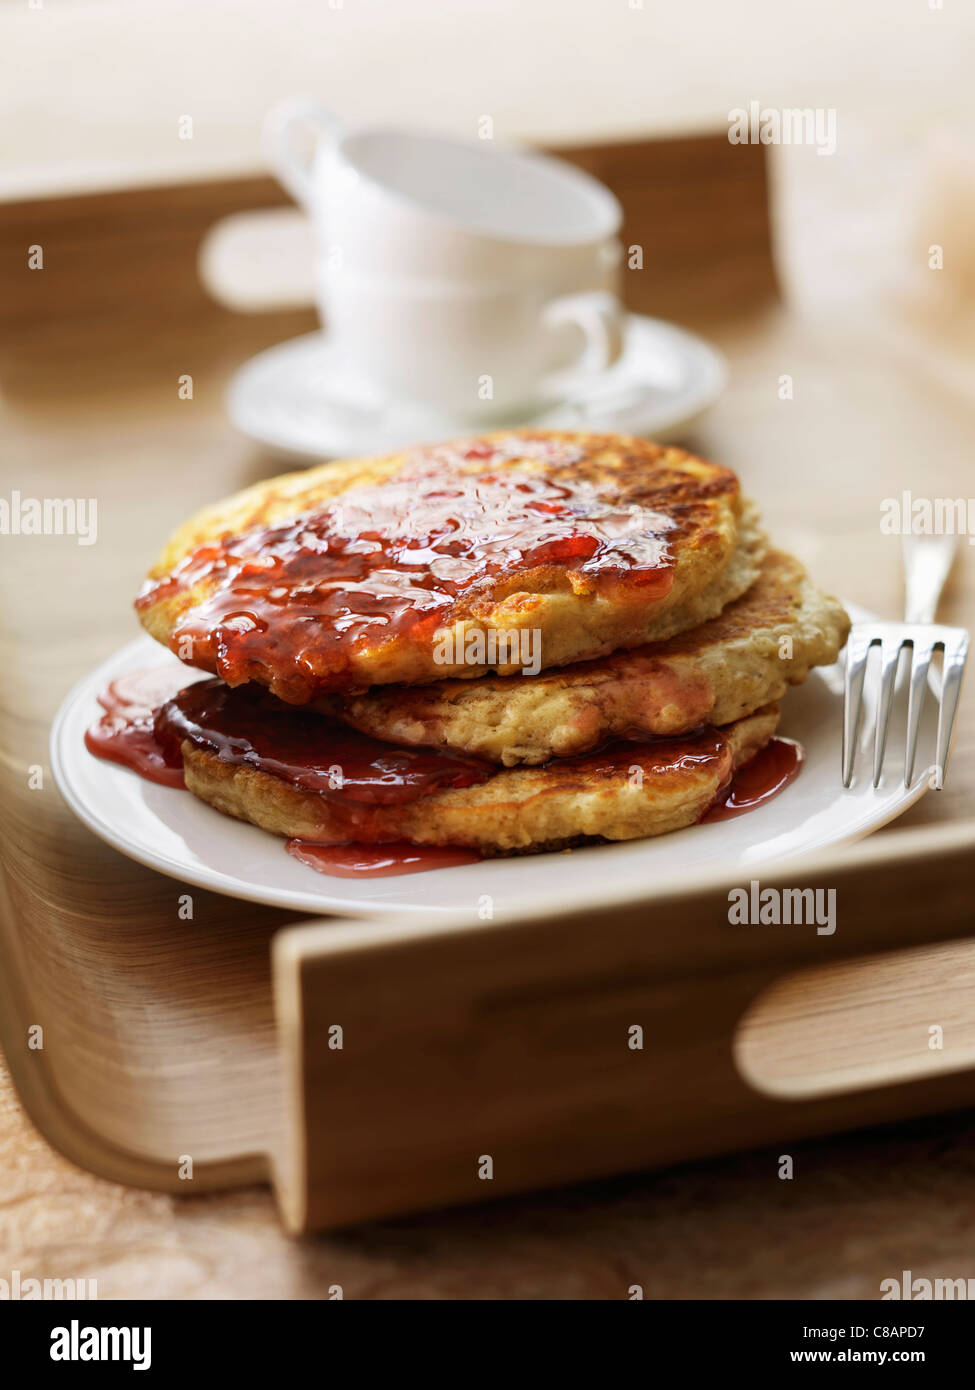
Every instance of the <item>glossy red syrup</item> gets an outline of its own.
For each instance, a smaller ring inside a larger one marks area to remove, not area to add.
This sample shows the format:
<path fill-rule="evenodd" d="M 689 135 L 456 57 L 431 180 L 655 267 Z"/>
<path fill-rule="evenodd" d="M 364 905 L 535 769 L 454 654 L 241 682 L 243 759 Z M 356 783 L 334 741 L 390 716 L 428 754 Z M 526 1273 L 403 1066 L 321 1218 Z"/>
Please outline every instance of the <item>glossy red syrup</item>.
<path fill-rule="evenodd" d="M 227 762 L 249 765 L 302 790 L 370 805 L 402 805 L 444 789 L 470 786 L 494 775 L 494 766 L 475 759 L 430 749 L 400 748 L 360 734 L 321 715 L 282 703 L 259 686 L 230 688 L 218 680 L 204 680 L 162 705 L 155 717 L 155 736 L 166 757 L 178 756 L 183 739 Z"/>
<path fill-rule="evenodd" d="M 315 509 L 271 526 L 259 526 L 197 547 L 164 578 L 147 581 L 135 604 L 139 610 L 203 584 L 207 594 L 172 631 L 169 644 L 235 686 L 263 673 L 277 696 L 299 705 L 321 692 L 352 688 L 348 667 L 354 653 L 403 638 L 427 643 L 461 597 L 486 596 L 513 574 L 544 566 L 562 567 L 587 587 L 625 585 L 640 602 L 653 602 L 668 593 L 674 580 L 670 543 L 681 523 L 659 509 L 662 495 L 648 487 L 646 497 L 625 503 L 602 496 L 592 481 L 571 473 L 578 451 L 566 443 L 527 439 L 419 452 L 405 474 L 383 485 L 355 487 Z M 566 466 L 546 475 L 490 467 L 528 455 Z"/>
<path fill-rule="evenodd" d="M 470 786 L 491 777 L 497 769 L 479 760 L 432 750 L 398 748 L 357 733 L 318 714 L 286 705 L 258 686 L 234 688 L 206 678 L 172 695 L 183 673 L 157 669 L 120 676 L 98 699 L 105 712 L 86 734 L 86 746 L 94 755 L 121 763 L 150 780 L 172 787 L 184 787 L 180 743 L 185 739 L 227 761 L 250 765 L 302 789 L 371 805 L 405 804 L 445 788 Z M 730 778 L 730 749 L 720 730 L 704 728 L 679 738 L 643 741 L 617 740 L 596 751 L 549 763 L 550 771 L 571 780 L 583 776 L 590 787 L 625 770 L 644 776 L 710 770 L 728 787 L 702 820 L 721 820 L 744 813 L 772 799 L 799 774 L 804 756 L 800 744 L 777 737 Z M 304 864 L 331 876 L 358 878 L 413 873 L 480 861 L 481 855 L 465 849 L 392 844 L 334 846 L 294 839 L 287 841 L 287 851 Z"/>
<path fill-rule="evenodd" d="M 346 878 L 382 877 L 410 874 L 482 861 L 482 856 L 476 852 L 452 847 L 417 846 L 407 843 L 332 846 L 291 838 L 287 843 L 287 851 L 302 863 L 323 874 Z"/>
<path fill-rule="evenodd" d="M 718 729 L 707 726 L 687 734 L 661 739 L 648 738 L 644 735 L 613 740 L 602 747 L 582 754 L 553 760 L 546 765 L 547 772 L 574 777 L 581 771 L 590 785 L 597 786 L 600 780 L 615 778 L 623 771 L 634 777 L 662 777 L 670 773 L 705 772 L 713 774 L 721 784 L 730 777 L 732 758 L 727 739 Z"/>
<path fill-rule="evenodd" d="M 767 745 L 735 772 L 729 786 L 716 803 L 701 819 L 705 822 L 726 820 L 741 815 L 762 805 L 774 798 L 799 775 L 804 759 L 804 751 L 798 742 L 774 736 Z"/>
<path fill-rule="evenodd" d="M 155 669 L 127 674 L 113 681 L 97 699 L 106 713 L 86 732 L 85 741 L 87 749 L 95 755 L 127 766 L 149 780 L 171 787 L 184 787 L 183 763 L 178 749 L 165 749 L 157 739 L 154 728 L 155 713 L 160 704 L 173 696 L 186 681 L 186 674 L 164 669 Z"/>

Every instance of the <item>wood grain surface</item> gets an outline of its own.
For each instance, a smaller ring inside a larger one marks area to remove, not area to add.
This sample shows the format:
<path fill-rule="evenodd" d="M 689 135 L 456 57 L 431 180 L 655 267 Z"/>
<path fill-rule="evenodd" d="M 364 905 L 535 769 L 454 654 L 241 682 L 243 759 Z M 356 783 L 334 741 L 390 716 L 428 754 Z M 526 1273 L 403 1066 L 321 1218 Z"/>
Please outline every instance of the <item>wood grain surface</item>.
<path fill-rule="evenodd" d="M 4 538 L 0 743 L 4 750 L 4 859 L 18 948 L 50 984 L 49 1040 L 69 1085 L 113 1088 L 107 1041 L 133 1016 L 183 1049 L 176 1069 L 218 1083 L 229 1103 L 212 1148 L 200 1153 L 208 1181 L 254 1183 L 264 1165 L 224 1157 L 260 1149 L 274 1120 L 279 1078 L 265 1068 L 269 1033 L 268 940 L 287 915 L 196 894 L 193 924 L 176 919 L 178 886 L 112 853 L 74 822 L 49 782 L 30 788 L 29 768 L 46 767 L 49 720 L 72 682 L 136 631 L 129 604 L 149 560 L 169 531 L 194 507 L 279 470 L 280 462 L 230 432 L 220 402 L 231 369 L 259 349 L 314 325 L 305 312 L 242 318 L 210 305 L 195 281 L 196 247 L 208 225 L 231 210 L 278 201 L 267 181 L 0 208 L 4 487 L 39 496 L 97 496 L 99 544 L 79 548 L 70 537 Z M 36 1277 L 98 1276 L 102 1295 L 324 1297 L 338 1283 L 349 1297 L 622 1297 L 634 1281 L 650 1296 L 875 1297 L 880 1279 L 903 1269 L 962 1277 L 975 1275 L 970 1212 L 975 1185 L 966 1119 L 929 1120 L 889 1135 L 796 1143 L 797 1179 L 781 1183 L 772 1151 L 405 1222 L 294 1244 L 281 1234 L 265 1189 L 175 1199 L 97 1180 L 53 1155 L 24 1117 L 5 1082 L 0 1119 L 0 1260 Z M 731 270 L 714 313 L 695 286 L 708 249 L 660 255 L 654 276 L 630 277 L 628 295 L 639 308 L 686 302 L 685 321 L 709 333 L 730 357 L 732 389 L 686 443 L 736 468 L 761 505 L 776 541 L 805 559 L 823 585 L 891 617 L 900 610 L 897 544 L 879 531 L 880 501 L 904 488 L 937 496 L 972 492 L 972 353 L 966 324 L 942 297 L 903 305 L 898 315 L 878 318 L 853 293 L 846 315 L 820 316 L 774 300 L 767 234 L 748 241 L 755 260 L 735 295 Z M 933 829 L 972 815 L 975 799 L 974 687 L 968 684 L 948 787 L 927 797 L 899 824 Z M 119 1115 L 118 1144 L 170 1142 L 172 1114 L 144 1106 Z M 965 548 L 940 614 L 947 622 L 972 621 L 972 554 Z M 157 961 L 166 965 L 165 1010 L 146 1009 L 143 979 L 159 989 Z M 92 962 L 111 986 L 97 998 L 78 991 Z M 753 226 L 756 183 L 734 173 Z M 26 271 L 26 246 L 44 244 L 45 271 Z M 721 255 L 726 205 L 721 201 L 709 226 Z M 599 153 L 587 159 L 604 177 L 623 157 Z M 652 240 L 650 199 L 632 235 Z M 178 376 L 194 375 L 193 401 L 178 399 Z M 215 1015 L 220 1022 L 217 1049 L 199 1045 Z M 635 180 L 648 179 L 645 150 L 631 160 Z M 195 1142 L 213 1116 L 187 1117 Z M 794 399 L 779 399 L 783 373 L 794 379 Z M 204 986 L 189 998 L 183 983 L 197 976 Z M 137 1076 L 139 1055 L 123 1062 Z"/>
<path fill-rule="evenodd" d="M 100 1298 L 326 1299 L 337 1284 L 347 1299 L 624 1299 L 635 1282 L 648 1298 L 877 1299 L 881 1280 L 909 1268 L 919 1277 L 975 1277 L 975 1124 L 970 1115 L 955 1115 L 790 1146 L 796 1173 L 791 1181 L 779 1180 L 779 1147 L 483 1206 L 366 1225 L 343 1233 L 294 1241 L 284 1234 L 265 1188 L 186 1198 L 140 1191 L 92 1177 L 53 1152 L 26 1118 L 5 1076 L 0 1081 L 0 1267 L 36 1278 L 95 1278 Z"/>

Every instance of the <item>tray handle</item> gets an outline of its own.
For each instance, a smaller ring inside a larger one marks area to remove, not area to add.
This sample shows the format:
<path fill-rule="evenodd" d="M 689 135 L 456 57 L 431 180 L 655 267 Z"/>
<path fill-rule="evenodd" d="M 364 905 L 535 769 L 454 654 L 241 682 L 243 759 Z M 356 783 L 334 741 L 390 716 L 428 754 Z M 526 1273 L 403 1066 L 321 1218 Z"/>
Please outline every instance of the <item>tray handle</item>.
<path fill-rule="evenodd" d="M 820 1094 L 808 1083 L 801 1097 L 750 1084 L 742 1073 L 742 1019 L 755 1001 L 790 972 L 956 938 L 973 932 L 962 871 L 972 849 L 966 836 L 954 845 L 939 828 L 939 849 L 915 865 L 911 884 L 891 874 L 900 835 L 892 834 L 847 858 L 776 869 L 762 884 L 834 886 L 842 909 L 838 933 L 826 938 L 809 927 L 732 927 L 728 920 L 729 878 L 705 879 L 692 895 L 664 892 L 643 903 L 596 904 L 489 925 L 456 918 L 427 925 L 314 921 L 279 932 L 273 947 L 276 1005 L 288 1099 L 286 1131 L 271 1166 L 285 1224 L 300 1232 L 565 1183 L 975 1103 L 975 1074 L 962 1056 L 936 1074 L 873 1068 L 840 1093 Z M 767 1018 L 751 1042 L 775 1047 Z M 938 920 L 925 909 L 937 890 Z"/>

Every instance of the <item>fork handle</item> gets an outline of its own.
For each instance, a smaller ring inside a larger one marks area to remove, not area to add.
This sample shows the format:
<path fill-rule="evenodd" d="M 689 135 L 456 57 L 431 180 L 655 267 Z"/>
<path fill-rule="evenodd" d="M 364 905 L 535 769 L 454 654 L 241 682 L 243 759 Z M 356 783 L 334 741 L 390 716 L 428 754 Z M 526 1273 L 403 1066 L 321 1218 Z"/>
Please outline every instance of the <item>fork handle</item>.
<path fill-rule="evenodd" d="M 957 538 L 953 535 L 932 536 L 910 534 L 903 536 L 903 558 L 905 577 L 905 618 L 907 622 L 924 624 L 934 622 L 939 600 L 955 556 Z"/>

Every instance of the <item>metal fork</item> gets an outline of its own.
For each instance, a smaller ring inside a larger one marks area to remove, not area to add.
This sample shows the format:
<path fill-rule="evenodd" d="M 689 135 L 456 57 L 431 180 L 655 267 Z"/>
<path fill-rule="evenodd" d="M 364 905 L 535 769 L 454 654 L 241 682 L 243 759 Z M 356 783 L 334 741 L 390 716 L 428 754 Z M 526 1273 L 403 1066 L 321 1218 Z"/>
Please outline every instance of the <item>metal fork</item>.
<path fill-rule="evenodd" d="M 944 652 L 939 708 L 935 786 L 942 788 L 969 644 L 969 633 L 964 629 L 934 623 L 937 605 L 954 558 L 957 540 L 954 536 L 904 536 L 905 622 L 854 624 L 847 644 L 842 762 L 843 785 L 848 788 L 852 780 L 862 708 L 864 679 L 870 647 L 881 646 L 880 682 L 874 734 L 873 786 L 880 785 L 896 678 L 901 650 L 906 647 L 912 650 L 904 784 L 910 786 L 913 775 L 921 714 L 932 654 L 940 647 Z"/>

